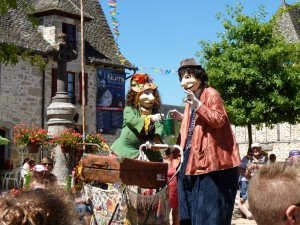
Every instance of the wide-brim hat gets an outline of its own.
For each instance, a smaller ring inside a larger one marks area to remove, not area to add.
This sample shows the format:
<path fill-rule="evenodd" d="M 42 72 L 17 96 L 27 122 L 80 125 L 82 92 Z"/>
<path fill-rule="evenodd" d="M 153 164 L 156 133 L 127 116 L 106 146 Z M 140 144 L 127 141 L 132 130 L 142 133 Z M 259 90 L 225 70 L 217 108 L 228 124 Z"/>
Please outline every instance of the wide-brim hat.
<path fill-rule="evenodd" d="M 253 143 L 252 145 L 251 143 L 251 148 L 257 147 L 261 147 L 261 144 L 259 143 Z"/>
<path fill-rule="evenodd" d="M 195 67 L 202 68 L 202 66 L 198 64 L 194 58 L 188 58 L 186 59 L 185 59 L 180 62 L 180 66 L 178 70 L 178 71 L 185 68 L 191 68 Z"/>
<path fill-rule="evenodd" d="M 148 89 L 153 89 L 153 90 L 157 88 L 157 85 L 154 83 L 153 82 L 152 78 L 147 74 L 133 74 L 130 81 L 130 85 L 132 90 L 136 92 L 142 92 Z"/>
<path fill-rule="evenodd" d="M 33 167 L 33 172 L 41 172 L 46 171 L 46 168 L 42 165 L 37 165 Z"/>

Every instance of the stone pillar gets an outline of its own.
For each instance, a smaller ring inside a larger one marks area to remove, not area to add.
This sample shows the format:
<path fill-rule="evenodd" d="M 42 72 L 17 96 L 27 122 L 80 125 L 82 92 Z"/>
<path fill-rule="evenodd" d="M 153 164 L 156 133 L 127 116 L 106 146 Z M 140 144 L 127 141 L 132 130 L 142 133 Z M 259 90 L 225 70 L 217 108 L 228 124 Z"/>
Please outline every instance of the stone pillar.
<path fill-rule="evenodd" d="M 68 44 L 67 39 L 65 34 L 61 34 L 57 36 L 57 42 L 53 45 L 48 46 L 47 49 L 48 54 L 52 56 L 55 61 L 57 61 L 58 69 L 57 91 L 55 95 L 52 99 L 51 103 L 47 109 L 48 123 L 48 131 L 52 136 L 59 133 L 64 130 L 70 128 L 75 128 L 75 124 L 73 119 L 76 113 L 75 110 L 75 106 L 70 102 L 70 98 L 67 94 L 66 90 L 67 74 L 66 75 L 67 62 L 71 61 L 77 58 L 77 52 Z M 72 168 L 72 162 L 70 154 L 63 154 L 59 145 L 55 149 L 54 167 L 53 172 L 57 177 L 59 184 L 65 184 L 67 175 L 71 174 Z"/>

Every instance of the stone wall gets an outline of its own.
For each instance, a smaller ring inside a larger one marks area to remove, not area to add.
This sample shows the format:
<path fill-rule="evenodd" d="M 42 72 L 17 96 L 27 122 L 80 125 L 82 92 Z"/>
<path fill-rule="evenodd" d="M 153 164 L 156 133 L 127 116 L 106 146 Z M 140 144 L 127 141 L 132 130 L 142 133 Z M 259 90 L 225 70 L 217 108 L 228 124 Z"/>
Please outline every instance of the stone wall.
<path fill-rule="evenodd" d="M 252 138 L 253 142 L 258 142 L 262 144 L 262 149 L 270 154 L 274 153 L 279 161 L 283 161 L 288 157 L 288 152 L 292 149 L 300 149 L 300 125 L 293 125 L 286 123 L 282 123 L 284 124 L 279 124 L 275 125 L 271 128 L 264 126 L 257 130 L 255 126 L 252 126 Z M 245 156 L 248 148 L 248 134 L 247 127 L 238 127 L 232 126 L 233 130 L 240 148 L 241 156 Z"/>

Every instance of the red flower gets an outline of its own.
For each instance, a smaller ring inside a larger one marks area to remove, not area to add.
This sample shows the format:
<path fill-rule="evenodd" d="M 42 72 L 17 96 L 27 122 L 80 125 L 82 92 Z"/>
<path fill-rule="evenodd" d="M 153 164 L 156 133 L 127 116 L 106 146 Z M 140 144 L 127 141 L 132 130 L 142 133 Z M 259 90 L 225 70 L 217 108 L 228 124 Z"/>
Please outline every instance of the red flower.
<path fill-rule="evenodd" d="M 142 84 L 146 82 L 145 81 L 147 75 L 143 74 L 136 74 L 133 76 L 133 80 L 137 82 L 138 84 Z"/>

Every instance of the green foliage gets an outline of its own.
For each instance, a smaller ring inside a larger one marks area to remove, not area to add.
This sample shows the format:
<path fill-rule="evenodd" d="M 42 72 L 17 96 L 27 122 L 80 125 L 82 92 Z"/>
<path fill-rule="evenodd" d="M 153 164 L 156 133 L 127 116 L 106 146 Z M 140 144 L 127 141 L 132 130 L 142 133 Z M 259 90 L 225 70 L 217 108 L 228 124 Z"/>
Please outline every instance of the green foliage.
<path fill-rule="evenodd" d="M 16 9 L 17 7 L 17 0 L 1 0 L 0 9 L 0 15 L 3 15 L 7 13 L 9 9 Z"/>
<path fill-rule="evenodd" d="M 268 126 L 278 123 L 285 122 L 294 124 L 300 120 L 299 116 L 300 112 L 300 94 L 299 90 L 300 78 L 300 66 L 299 61 L 300 47 L 300 43 L 286 43 L 280 34 L 275 32 L 276 28 L 275 18 L 265 23 L 266 14 L 263 7 L 252 17 L 242 14 L 243 6 L 239 3 L 234 7 L 227 6 L 227 16 L 218 14 L 218 19 L 222 20 L 225 32 L 219 34 L 220 42 L 199 41 L 203 49 L 196 55 L 202 57 L 202 61 L 209 75 L 209 84 L 217 89 L 221 95 L 232 123 L 238 126 L 245 126 L 251 124 L 259 126 L 264 123 Z"/>
<path fill-rule="evenodd" d="M 28 190 L 30 186 L 31 180 L 32 175 L 30 171 L 29 173 L 25 174 L 23 182 L 24 182 L 24 186 L 23 184 L 24 189 Z"/>

